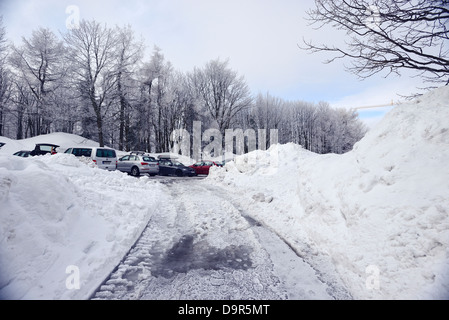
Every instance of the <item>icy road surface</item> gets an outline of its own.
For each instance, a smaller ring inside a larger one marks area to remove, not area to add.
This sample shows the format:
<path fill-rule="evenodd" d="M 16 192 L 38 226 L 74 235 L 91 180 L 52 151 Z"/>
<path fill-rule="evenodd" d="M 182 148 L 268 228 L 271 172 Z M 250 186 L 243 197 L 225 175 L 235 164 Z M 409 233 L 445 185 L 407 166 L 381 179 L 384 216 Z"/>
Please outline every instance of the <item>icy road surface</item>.
<path fill-rule="evenodd" d="M 326 281 L 333 278 L 314 268 L 300 257 L 277 235 L 242 211 L 238 204 L 219 187 L 208 184 L 206 179 L 192 178 L 155 177 L 163 184 L 170 199 L 159 208 L 159 213 L 150 220 L 146 229 L 128 254 L 96 292 L 92 295 L 92 299 L 205 300 L 236 300 L 257 299 L 266 300 L 305 299 L 350 299 L 350 296 L 337 281 Z"/>

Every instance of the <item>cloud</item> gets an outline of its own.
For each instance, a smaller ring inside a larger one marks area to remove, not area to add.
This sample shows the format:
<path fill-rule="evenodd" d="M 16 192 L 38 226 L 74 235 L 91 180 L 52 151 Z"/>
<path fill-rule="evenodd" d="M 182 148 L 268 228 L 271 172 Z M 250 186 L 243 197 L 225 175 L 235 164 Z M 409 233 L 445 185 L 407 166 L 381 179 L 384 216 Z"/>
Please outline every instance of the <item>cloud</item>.
<path fill-rule="evenodd" d="M 404 79 L 384 79 L 379 76 L 362 82 L 346 72 L 342 60 L 326 65 L 322 63 L 328 57 L 324 54 L 311 54 L 298 48 L 303 39 L 312 39 L 318 43 L 327 43 L 337 44 L 344 41 L 345 34 L 331 29 L 315 30 L 306 24 L 306 11 L 314 6 L 314 0 L 299 1 L 295 0 L 230 0 L 225 2 L 217 0 L 130 0 L 126 1 L 112 0 L 107 1 L 89 0 L 26 0 L 20 1 L 2 0 L 1 8 L 4 15 L 4 23 L 9 36 L 16 42 L 23 36 L 28 37 L 32 30 L 40 26 L 48 27 L 57 32 L 66 32 L 67 6 L 74 5 L 79 7 L 81 19 L 94 19 L 112 26 L 130 24 L 138 37 L 143 37 L 147 44 L 147 60 L 154 45 L 160 46 L 167 60 L 175 67 L 183 71 L 190 71 L 196 66 L 201 67 L 210 60 L 218 58 L 230 60 L 230 67 L 245 77 L 254 94 L 269 92 L 273 95 L 289 100 L 328 101 L 332 104 L 349 106 L 388 102 L 394 97 Z"/>

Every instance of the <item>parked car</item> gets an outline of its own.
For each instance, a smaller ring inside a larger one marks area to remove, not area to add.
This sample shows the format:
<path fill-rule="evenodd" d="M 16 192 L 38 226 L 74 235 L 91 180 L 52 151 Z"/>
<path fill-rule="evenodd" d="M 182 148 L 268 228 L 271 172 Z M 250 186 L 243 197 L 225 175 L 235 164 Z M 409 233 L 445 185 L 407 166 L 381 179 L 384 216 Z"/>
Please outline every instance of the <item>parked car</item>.
<path fill-rule="evenodd" d="M 131 155 L 127 155 L 119 159 L 117 163 L 117 170 L 131 174 L 133 176 L 139 176 L 142 174 L 149 174 L 150 176 L 154 176 L 159 173 L 159 167 L 158 162 L 156 162 L 154 158 L 140 154 L 136 155 L 132 154 Z"/>
<path fill-rule="evenodd" d="M 158 160 L 154 157 L 145 152 L 141 151 L 132 151 L 131 150 L 130 155 L 140 155 L 145 156 L 151 159 L 152 162 L 158 162 Z"/>
<path fill-rule="evenodd" d="M 21 157 L 29 157 L 31 152 L 32 151 L 28 151 L 22 150 L 23 151 L 19 151 L 13 154 L 13 155 Z"/>
<path fill-rule="evenodd" d="M 89 158 L 101 169 L 112 171 L 116 170 L 117 166 L 117 156 L 115 150 L 113 149 L 98 147 L 78 147 L 74 148 L 70 148 L 65 151 L 65 153 L 74 155 L 77 157 L 84 157 Z"/>
<path fill-rule="evenodd" d="M 192 177 L 197 175 L 194 169 L 186 166 L 181 163 L 175 159 L 171 158 L 159 157 L 158 162 L 159 160 L 159 174 L 164 176 L 171 175 L 175 175 L 179 177 L 187 176 Z"/>
<path fill-rule="evenodd" d="M 213 161 L 200 161 L 190 166 L 190 167 L 194 169 L 197 175 L 208 175 L 209 173 L 210 168 L 213 166 L 221 167 L 222 165 L 221 163 Z"/>
<path fill-rule="evenodd" d="M 30 156 L 36 156 L 50 154 L 55 154 L 57 153 L 56 149 L 60 147 L 59 146 L 54 144 L 50 144 L 44 143 L 42 144 L 36 144 L 34 150 L 33 149 L 30 153 Z"/>
<path fill-rule="evenodd" d="M 133 155 L 147 155 L 146 152 L 142 151 L 131 151 L 130 154 Z"/>

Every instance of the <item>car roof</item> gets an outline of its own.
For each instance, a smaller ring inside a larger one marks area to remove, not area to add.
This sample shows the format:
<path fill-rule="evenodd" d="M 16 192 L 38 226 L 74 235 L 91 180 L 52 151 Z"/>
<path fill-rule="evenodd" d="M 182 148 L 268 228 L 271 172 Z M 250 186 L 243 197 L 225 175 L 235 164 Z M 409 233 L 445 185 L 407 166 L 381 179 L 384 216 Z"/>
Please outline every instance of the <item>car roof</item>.
<path fill-rule="evenodd" d="M 159 154 L 158 159 L 171 160 L 177 160 L 178 158 L 177 156 L 165 155 L 160 155 Z"/>
<path fill-rule="evenodd" d="M 61 147 L 59 145 L 44 143 L 40 143 L 42 144 L 36 144 L 36 146 L 46 146 L 57 147 Z"/>

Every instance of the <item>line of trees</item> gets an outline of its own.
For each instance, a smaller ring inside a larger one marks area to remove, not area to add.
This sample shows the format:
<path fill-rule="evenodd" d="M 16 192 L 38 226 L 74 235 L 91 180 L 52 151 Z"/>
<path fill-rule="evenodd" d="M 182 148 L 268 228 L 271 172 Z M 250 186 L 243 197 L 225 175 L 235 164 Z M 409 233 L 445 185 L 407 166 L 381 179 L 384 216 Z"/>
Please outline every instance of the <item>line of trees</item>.
<path fill-rule="evenodd" d="M 366 129 L 354 112 L 341 109 L 335 110 L 325 103 L 313 104 L 300 101 L 290 102 L 268 95 L 252 95 L 243 77 L 229 67 L 229 61 L 213 60 L 202 67 L 186 73 L 177 71 L 165 58 L 160 48 L 154 47 L 150 59 L 144 59 L 145 51 L 143 40 L 137 39 L 131 27 L 111 27 L 95 21 L 81 21 L 79 27 L 68 31 L 59 38 L 50 29 L 41 27 L 33 31 L 29 39 L 23 37 L 20 45 L 8 44 L 5 29 L 0 19 L 0 135 L 18 139 L 54 132 L 74 133 L 121 150 L 140 150 L 150 152 L 167 152 L 171 146 L 171 132 L 182 128 L 192 133 L 194 121 L 201 121 L 204 129 L 215 128 L 223 132 L 230 128 L 253 129 L 279 129 L 279 143 L 295 142 L 312 151 L 320 153 L 345 153 L 365 135 Z"/>

